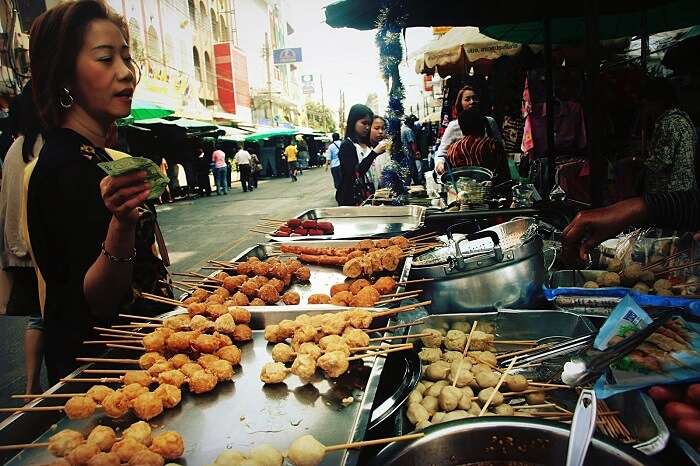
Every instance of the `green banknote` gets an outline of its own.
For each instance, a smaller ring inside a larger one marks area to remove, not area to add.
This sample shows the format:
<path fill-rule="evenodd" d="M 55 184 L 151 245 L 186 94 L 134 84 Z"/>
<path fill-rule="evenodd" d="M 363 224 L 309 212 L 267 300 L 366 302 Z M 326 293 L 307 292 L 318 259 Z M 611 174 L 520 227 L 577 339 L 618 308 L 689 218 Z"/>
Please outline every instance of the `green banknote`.
<path fill-rule="evenodd" d="M 110 176 L 115 177 L 123 176 L 136 171 L 141 170 L 147 172 L 146 180 L 150 186 L 150 193 L 148 199 L 153 199 L 158 198 L 162 194 L 169 182 L 169 178 L 161 173 L 160 169 L 152 160 L 142 157 L 125 157 L 114 161 L 98 163 L 98 166 Z"/>

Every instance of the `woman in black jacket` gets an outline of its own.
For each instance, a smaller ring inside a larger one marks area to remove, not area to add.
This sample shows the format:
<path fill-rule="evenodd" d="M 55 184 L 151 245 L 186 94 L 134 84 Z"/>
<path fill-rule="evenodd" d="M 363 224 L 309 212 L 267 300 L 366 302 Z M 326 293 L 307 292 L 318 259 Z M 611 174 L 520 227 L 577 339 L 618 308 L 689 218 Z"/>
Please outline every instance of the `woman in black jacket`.
<path fill-rule="evenodd" d="M 358 180 L 362 180 L 377 156 L 383 153 L 386 147 L 386 141 L 382 141 L 368 154 L 362 159 L 359 154 L 361 142 L 369 144 L 369 136 L 373 115 L 372 110 L 365 105 L 357 104 L 351 107 L 348 115 L 345 133 L 345 138 L 340 147 L 339 154 L 341 179 L 336 194 L 336 199 L 339 206 L 354 206 L 363 201 Z"/>

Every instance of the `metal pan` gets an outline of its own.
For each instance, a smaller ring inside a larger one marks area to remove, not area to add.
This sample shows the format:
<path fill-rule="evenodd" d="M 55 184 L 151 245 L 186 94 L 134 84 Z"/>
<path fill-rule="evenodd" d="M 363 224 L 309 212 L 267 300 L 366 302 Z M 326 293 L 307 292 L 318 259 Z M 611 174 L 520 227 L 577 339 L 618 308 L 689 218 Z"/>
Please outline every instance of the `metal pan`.
<path fill-rule="evenodd" d="M 415 205 L 407 206 L 377 206 L 339 207 L 312 209 L 301 212 L 295 218 L 306 220 L 319 220 L 331 222 L 334 226 L 334 234 L 321 236 L 276 237 L 271 235 L 265 237 L 271 241 L 279 242 L 296 241 L 312 241 L 320 239 L 335 239 L 362 238 L 384 236 L 393 236 L 420 229 L 424 223 L 427 208 Z"/>

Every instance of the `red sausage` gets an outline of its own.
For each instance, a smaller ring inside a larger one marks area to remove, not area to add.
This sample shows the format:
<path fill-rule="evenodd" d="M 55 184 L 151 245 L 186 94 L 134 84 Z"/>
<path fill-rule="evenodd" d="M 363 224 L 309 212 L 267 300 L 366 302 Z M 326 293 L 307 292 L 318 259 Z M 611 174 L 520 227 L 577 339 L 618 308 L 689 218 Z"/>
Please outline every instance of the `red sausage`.
<path fill-rule="evenodd" d="M 327 233 L 332 233 L 334 229 L 333 225 L 331 222 L 327 222 L 319 221 L 321 222 L 317 222 L 317 227 Z"/>
<path fill-rule="evenodd" d="M 676 425 L 676 428 L 681 436 L 687 440 L 696 441 L 700 440 L 700 419 L 683 418 L 685 419 L 680 419 Z"/>
<path fill-rule="evenodd" d="M 286 226 L 287 225 L 283 225 L 278 228 L 278 231 L 283 232 L 289 232 L 291 231 L 290 227 Z"/>
<path fill-rule="evenodd" d="M 307 236 L 308 234 L 308 230 L 298 227 L 300 228 L 296 228 L 293 232 L 294 233 L 301 236 Z"/>
<path fill-rule="evenodd" d="M 655 401 L 659 403 L 665 403 L 671 401 L 680 401 L 683 396 L 682 391 L 682 387 L 676 385 L 666 386 L 657 385 L 649 388 L 648 391 L 649 396 Z"/>
<path fill-rule="evenodd" d="M 681 419 L 700 419 L 700 410 L 688 404 L 675 401 L 673 401 L 666 404 L 664 411 L 665 416 L 670 422 L 675 423 Z"/>
<path fill-rule="evenodd" d="M 310 236 L 319 236 L 324 235 L 324 232 L 322 230 L 318 229 L 309 229 L 308 232 Z"/>
<path fill-rule="evenodd" d="M 317 229 L 317 222 L 314 220 L 303 220 L 301 226 L 305 229 Z"/>
<path fill-rule="evenodd" d="M 273 233 L 273 236 L 280 237 L 289 237 L 291 233 L 283 231 L 279 230 L 281 231 L 275 231 L 277 232 Z"/>
<path fill-rule="evenodd" d="M 692 384 L 688 386 L 686 392 L 687 398 L 695 407 L 700 407 L 700 384 Z"/>
<path fill-rule="evenodd" d="M 292 228 L 296 228 L 302 225 L 302 221 L 298 219 L 290 219 L 287 221 L 287 225 Z"/>

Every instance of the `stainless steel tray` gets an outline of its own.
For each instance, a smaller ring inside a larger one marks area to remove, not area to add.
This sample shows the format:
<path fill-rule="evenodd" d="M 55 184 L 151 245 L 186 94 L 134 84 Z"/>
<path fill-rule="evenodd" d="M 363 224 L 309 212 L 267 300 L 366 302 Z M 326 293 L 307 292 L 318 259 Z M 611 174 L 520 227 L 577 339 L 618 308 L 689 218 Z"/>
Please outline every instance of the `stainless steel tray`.
<path fill-rule="evenodd" d="M 596 330 L 595 326 L 587 318 L 565 311 L 510 310 L 504 309 L 497 312 L 474 314 L 473 313 L 433 315 L 426 317 L 421 324 L 410 328 L 409 333 L 420 333 L 426 328 L 448 328 L 452 323 L 465 321 L 472 322 L 476 320 L 493 324 L 498 338 L 505 339 L 539 339 L 550 336 L 559 336 L 578 337 Z M 621 411 L 620 417 L 624 424 L 639 441 L 634 447 L 647 454 L 656 454 L 665 447 L 669 436 L 668 430 L 651 400 L 638 390 L 621 394 L 605 400 L 612 409 Z M 399 427 L 397 435 L 408 433 L 413 430 L 413 426 L 405 416 L 405 409 L 397 423 Z M 560 404 L 574 409 L 577 399 L 574 393 L 569 396 L 563 392 L 560 399 L 558 392 L 554 392 Z M 560 365 L 552 364 L 549 371 L 538 369 L 538 376 L 550 376 L 560 371 Z"/>
<path fill-rule="evenodd" d="M 331 286 L 335 284 L 344 282 L 347 277 L 343 276 L 341 267 L 333 267 L 309 264 L 305 264 L 311 271 L 310 283 L 300 283 L 294 282 L 289 290 L 299 293 L 301 299 L 301 303 L 306 303 L 309 295 L 320 293 L 329 295 Z M 257 257 L 262 260 L 264 260 L 274 255 L 279 254 L 279 244 L 275 243 L 264 243 L 252 247 L 244 251 L 233 259 L 233 261 L 240 261 L 252 257 Z M 305 241 L 303 246 L 316 247 L 335 247 L 339 248 L 353 246 L 357 241 L 343 240 L 315 240 L 313 241 Z M 401 277 L 398 281 L 406 281 L 409 274 L 412 262 L 412 257 L 407 257 L 403 262 L 403 267 L 397 270 Z M 406 288 L 402 285 L 397 288 L 397 292 L 402 292 Z"/>
<path fill-rule="evenodd" d="M 269 235 L 265 236 L 270 240 L 276 242 L 299 241 L 313 241 L 319 239 L 340 239 L 395 235 L 419 229 L 423 226 L 425 218 L 426 208 L 414 205 L 406 206 L 378 206 L 338 207 L 311 209 L 302 212 L 295 217 L 304 220 L 320 220 L 332 222 L 334 226 L 334 234 L 330 235 L 310 237 L 276 237 Z"/>
<path fill-rule="evenodd" d="M 270 353 L 271 347 L 264 339 L 264 326 L 286 319 L 293 319 L 301 313 L 313 314 L 333 309 L 328 306 L 246 307 L 252 312 L 253 341 L 242 346 L 242 360 L 232 383 L 221 384 L 210 394 L 195 396 L 183 391 L 183 402 L 150 422 L 156 431 L 160 429 L 175 430 L 183 436 L 186 446 L 185 455 L 176 463 L 186 466 L 198 466 L 211 463 L 225 449 L 248 450 L 257 444 L 268 442 L 283 452 L 299 436 L 311 434 L 325 444 L 330 445 L 362 440 L 370 419 L 372 405 L 385 359 L 380 357 L 363 363 L 355 363 L 347 374 L 332 382 L 318 374 L 312 384 L 302 384 L 298 378 L 291 376 L 282 384 L 266 387 L 259 379 L 259 373 L 264 363 L 272 361 Z M 122 428 L 137 420 L 129 416 L 117 422 L 99 414 L 88 419 L 75 422 L 63 417 L 53 425 L 45 424 L 46 431 L 35 441 L 42 442 L 59 430 L 69 428 L 86 433 L 98 423 Z M 0 444 L 16 443 L 16 427 L 29 420 L 36 419 L 37 413 L 15 414 L 0 425 Z M 11 465 L 44 464 L 53 460 L 45 448 L 26 449 L 7 463 Z M 360 452 L 356 450 L 344 450 L 327 455 L 322 464 L 326 466 L 355 466 Z M 56 393 L 73 393 L 86 390 L 90 384 L 58 384 L 50 390 Z M 48 400 L 36 402 L 40 406 L 61 404 L 66 400 Z M 114 352 L 111 357 L 134 357 L 133 352 Z M 349 406 L 344 406 L 342 400 L 350 396 L 355 399 Z M 114 365 L 94 364 L 90 368 L 114 368 Z M 174 311 L 163 316 L 181 313 Z M 24 437 L 23 442 L 32 440 Z"/>

